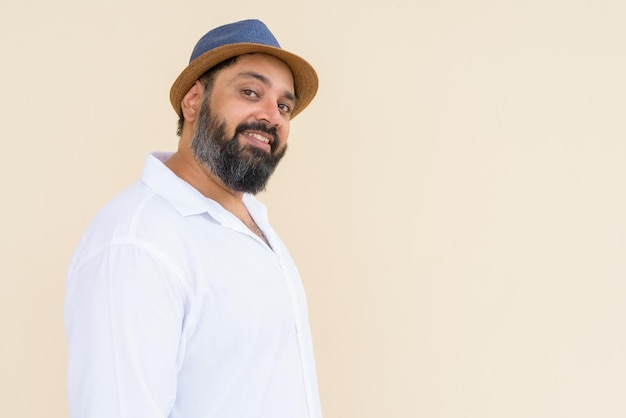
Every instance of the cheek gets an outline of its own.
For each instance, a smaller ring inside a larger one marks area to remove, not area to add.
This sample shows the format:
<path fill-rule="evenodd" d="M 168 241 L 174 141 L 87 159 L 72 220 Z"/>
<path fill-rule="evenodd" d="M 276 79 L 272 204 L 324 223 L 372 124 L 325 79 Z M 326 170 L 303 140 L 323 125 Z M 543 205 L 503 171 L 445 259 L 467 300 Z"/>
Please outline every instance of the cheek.
<path fill-rule="evenodd" d="M 229 138 L 233 136 L 238 125 L 247 121 L 248 119 L 236 113 L 231 112 L 223 115 L 223 121 L 225 122 L 226 128 L 225 132 Z"/>
<path fill-rule="evenodd" d="M 281 139 L 282 144 L 286 144 L 289 137 L 290 131 L 290 127 L 288 123 L 286 126 L 281 127 L 279 134 Z"/>

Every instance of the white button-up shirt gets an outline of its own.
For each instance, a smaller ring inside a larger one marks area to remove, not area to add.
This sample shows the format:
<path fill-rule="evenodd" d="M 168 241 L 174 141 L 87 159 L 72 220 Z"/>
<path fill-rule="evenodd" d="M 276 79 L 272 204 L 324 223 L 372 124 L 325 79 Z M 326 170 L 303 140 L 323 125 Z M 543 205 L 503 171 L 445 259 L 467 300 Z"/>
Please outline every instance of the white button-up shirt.
<path fill-rule="evenodd" d="M 97 215 L 79 244 L 68 271 L 65 310 L 65 323 L 69 349 L 68 386 L 70 415 L 77 418 L 154 417 L 187 418 L 320 418 L 321 414 L 306 302 L 298 272 L 283 243 L 269 225 L 264 206 L 249 194 L 244 197 L 246 207 L 270 243 L 269 247 L 232 214 L 179 178 L 163 164 L 170 154 L 156 154 L 149 156 L 141 179 L 114 199 Z"/>

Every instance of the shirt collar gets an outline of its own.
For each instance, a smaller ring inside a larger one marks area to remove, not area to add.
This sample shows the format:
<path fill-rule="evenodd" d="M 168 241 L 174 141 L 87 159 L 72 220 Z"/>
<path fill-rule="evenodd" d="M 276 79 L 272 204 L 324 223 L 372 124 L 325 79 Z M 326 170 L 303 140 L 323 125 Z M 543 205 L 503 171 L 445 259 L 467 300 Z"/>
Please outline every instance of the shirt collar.
<path fill-rule="evenodd" d="M 174 153 L 168 152 L 154 152 L 147 156 L 141 179 L 150 189 L 173 205 L 183 217 L 207 213 L 218 223 L 226 225 L 232 225 L 236 218 L 222 207 L 218 202 L 204 196 L 196 189 L 173 172 L 164 164 Z M 244 193 L 243 202 L 261 229 L 268 224 L 266 207 L 252 195 Z"/>

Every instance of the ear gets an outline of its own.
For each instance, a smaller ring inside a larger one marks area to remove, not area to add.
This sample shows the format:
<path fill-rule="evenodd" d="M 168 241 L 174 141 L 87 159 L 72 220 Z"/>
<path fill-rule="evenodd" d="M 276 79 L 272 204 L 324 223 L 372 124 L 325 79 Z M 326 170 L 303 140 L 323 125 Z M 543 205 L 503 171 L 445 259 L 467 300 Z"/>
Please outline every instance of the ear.
<path fill-rule="evenodd" d="M 197 80 L 194 84 L 185 95 L 182 100 L 181 105 L 182 112 L 185 120 L 193 123 L 196 119 L 199 113 L 202 103 L 204 91 L 202 84 Z"/>

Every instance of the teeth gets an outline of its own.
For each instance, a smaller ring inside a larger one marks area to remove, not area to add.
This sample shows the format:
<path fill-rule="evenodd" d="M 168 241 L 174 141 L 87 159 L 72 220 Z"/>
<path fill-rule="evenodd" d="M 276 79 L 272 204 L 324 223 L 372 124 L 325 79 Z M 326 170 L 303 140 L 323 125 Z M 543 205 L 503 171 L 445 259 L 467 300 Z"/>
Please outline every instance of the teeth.
<path fill-rule="evenodd" d="M 248 133 L 248 135 L 253 137 L 265 143 L 269 143 L 269 138 L 266 137 L 256 133 Z"/>

